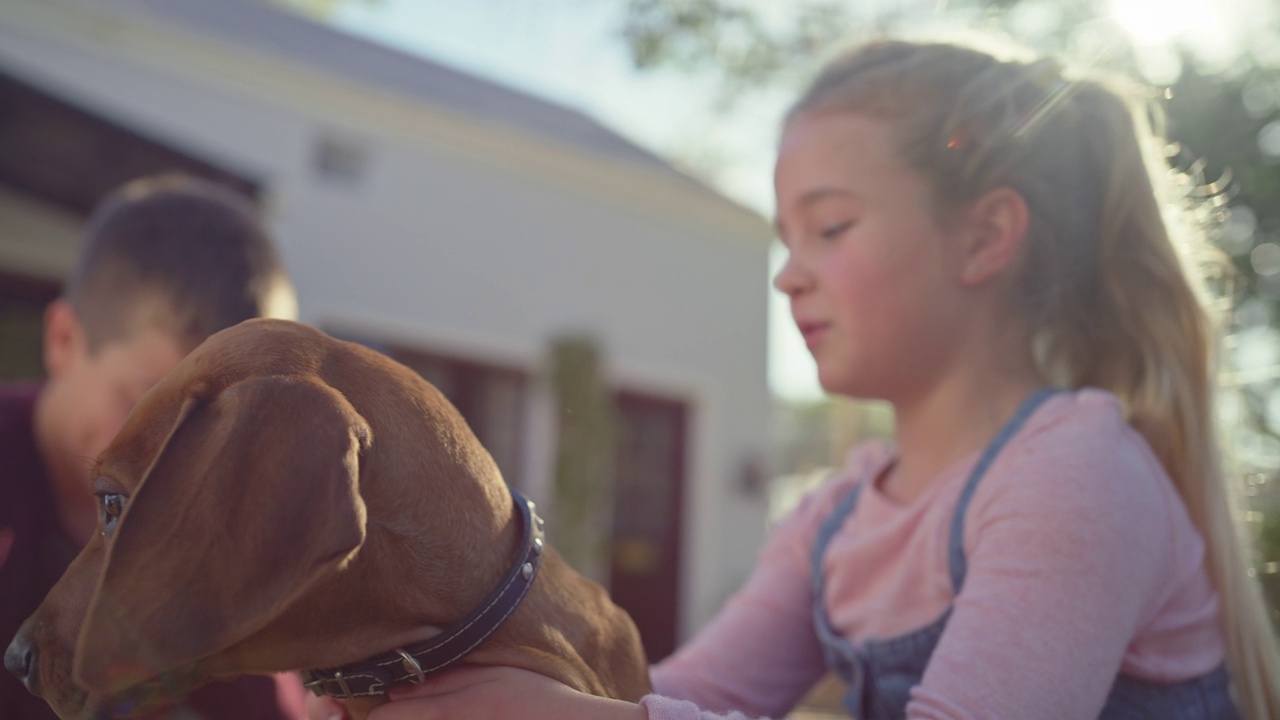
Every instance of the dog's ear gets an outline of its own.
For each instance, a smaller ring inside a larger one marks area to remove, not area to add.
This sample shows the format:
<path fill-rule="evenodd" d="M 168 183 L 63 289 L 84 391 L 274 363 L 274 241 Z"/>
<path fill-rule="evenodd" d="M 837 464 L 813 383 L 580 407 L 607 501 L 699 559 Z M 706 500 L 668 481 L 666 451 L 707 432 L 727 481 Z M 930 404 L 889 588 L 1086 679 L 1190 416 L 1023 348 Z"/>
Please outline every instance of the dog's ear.
<path fill-rule="evenodd" d="M 341 394 L 315 381 L 278 377 L 244 380 L 209 400 L 189 400 L 121 516 L 109 545 L 102 575 L 88 609 L 74 659 L 74 679 L 85 688 L 109 694 L 204 658 L 252 635 L 275 618 L 318 581 L 345 565 L 364 541 L 366 516 L 359 490 L 360 457 L 371 441 L 368 425 Z"/>

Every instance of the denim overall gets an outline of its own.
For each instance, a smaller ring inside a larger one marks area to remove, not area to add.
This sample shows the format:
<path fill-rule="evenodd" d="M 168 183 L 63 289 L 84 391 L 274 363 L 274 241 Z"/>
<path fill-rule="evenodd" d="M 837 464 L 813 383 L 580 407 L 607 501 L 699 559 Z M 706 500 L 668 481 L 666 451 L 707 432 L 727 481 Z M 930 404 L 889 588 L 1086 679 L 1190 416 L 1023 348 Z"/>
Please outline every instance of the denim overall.
<path fill-rule="evenodd" d="M 951 608 L 929 625 L 890 639 L 869 639 L 857 646 L 838 634 L 831 625 L 823 604 L 825 584 L 822 559 L 830 540 L 853 511 L 867 479 L 844 496 L 820 529 L 812 558 L 814 582 L 814 622 L 828 668 L 844 679 L 850 686 L 844 701 L 847 711 L 858 720 L 887 720 L 905 717 L 910 690 L 919 683 L 949 619 Z M 1226 669 L 1221 667 L 1204 676 L 1175 684 L 1157 684 L 1119 675 L 1109 694 L 1099 720 L 1237 720 L 1239 716 L 1229 695 Z M 961 491 L 950 530 L 948 557 L 954 595 L 959 595 L 967 571 L 962 544 L 965 512 L 978 484 L 998 453 L 1041 403 L 1055 392 L 1046 388 L 1030 396 L 986 448 Z"/>

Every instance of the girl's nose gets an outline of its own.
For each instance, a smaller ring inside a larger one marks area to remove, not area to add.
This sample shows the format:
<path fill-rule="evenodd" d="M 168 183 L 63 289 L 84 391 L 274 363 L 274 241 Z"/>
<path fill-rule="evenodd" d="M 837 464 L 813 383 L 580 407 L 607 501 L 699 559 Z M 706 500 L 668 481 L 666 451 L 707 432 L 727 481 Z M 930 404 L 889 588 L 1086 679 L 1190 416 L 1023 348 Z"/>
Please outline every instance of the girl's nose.
<path fill-rule="evenodd" d="M 774 278 L 773 284 L 776 289 L 790 297 L 794 297 L 810 288 L 812 284 L 812 275 L 802 267 L 794 253 L 789 253 L 785 262 Z"/>

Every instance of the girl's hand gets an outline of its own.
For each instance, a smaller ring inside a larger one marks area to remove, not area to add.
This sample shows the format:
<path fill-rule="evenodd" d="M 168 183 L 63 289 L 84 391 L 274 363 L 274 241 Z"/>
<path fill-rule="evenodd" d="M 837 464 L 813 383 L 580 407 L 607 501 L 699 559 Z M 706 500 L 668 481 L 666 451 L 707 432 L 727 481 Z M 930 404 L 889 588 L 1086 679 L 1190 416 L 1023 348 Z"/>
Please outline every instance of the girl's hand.
<path fill-rule="evenodd" d="M 375 708 L 368 720 L 491 720 L 495 718 L 506 720 L 647 720 L 647 712 L 638 705 L 586 695 L 544 676 L 525 670 L 507 667 L 474 667 L 454 669 L 430 678 L 420 685 L 411 685 L 393 689 L 390 694 L 392 702 Z"/>
<path fill-rule="evenodd" d="M 307 720 L 349 720 L 349 716 L 344 706 L 337 701 L 327 696 L 319 697 L 307 691 L 306 700 Z"/>

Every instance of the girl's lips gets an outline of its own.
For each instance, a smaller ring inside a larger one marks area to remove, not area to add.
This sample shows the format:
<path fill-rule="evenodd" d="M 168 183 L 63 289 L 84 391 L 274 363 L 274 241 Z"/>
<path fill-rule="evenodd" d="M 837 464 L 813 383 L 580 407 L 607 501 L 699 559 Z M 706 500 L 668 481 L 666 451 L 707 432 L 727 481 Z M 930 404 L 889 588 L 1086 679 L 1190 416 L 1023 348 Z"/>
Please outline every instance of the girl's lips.
<path fill-rule="evenodd" d="M 830 323 L 814 322 L 807 322 L 797 322 L 797 326 L 807 346 L 812 350 L 821 340 L 827 333 L 830 327 Z"/>

